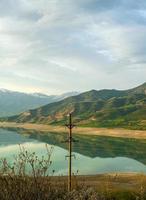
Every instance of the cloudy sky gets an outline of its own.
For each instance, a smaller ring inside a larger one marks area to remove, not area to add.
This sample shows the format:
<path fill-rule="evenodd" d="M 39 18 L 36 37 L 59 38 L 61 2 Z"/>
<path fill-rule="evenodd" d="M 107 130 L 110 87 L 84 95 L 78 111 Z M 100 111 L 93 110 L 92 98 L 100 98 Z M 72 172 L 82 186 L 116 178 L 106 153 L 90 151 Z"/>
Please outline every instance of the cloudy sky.
<path fill-rule="evenodd" d="M 52 0 L 0 0 L 0 88 L 4 88 L 12 90 L 27 92 L 42 92 L 50 94 L 54 94 L 72 91 L 83 91 L 92 89 L 113 88 L 122 89 L 134 87 L 146 81 L 146 0 Z"/>

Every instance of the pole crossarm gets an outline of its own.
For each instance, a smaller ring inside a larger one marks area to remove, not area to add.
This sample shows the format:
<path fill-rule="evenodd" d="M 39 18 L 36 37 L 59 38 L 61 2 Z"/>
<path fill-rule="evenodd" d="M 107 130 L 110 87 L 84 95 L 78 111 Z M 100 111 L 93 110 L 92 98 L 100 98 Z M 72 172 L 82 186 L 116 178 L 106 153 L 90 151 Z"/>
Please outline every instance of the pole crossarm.
<path fill-rule="evenodd" d="M 76 159 L 76 157 L 73 153 L 71 156 L 72 157 L 75 159 Z M 64 157 L 69 158 L 70 158 L 70 155 L 67 155 Z"/>
<path fill-rule="evenodd" d="M 70 140 L 71 140 L 72 143 L 75 143 L 79 141 L 73 138 L 71 138 L 69 139 L 67 139 L 63 141 L 60 142 L 63 143 L 69 143 Z"/>
<path fill-rule="evenodd" d="M 74 124 L 65 124 L 65 125 L 68 129 L 72 129 L 77 126 Z"/>

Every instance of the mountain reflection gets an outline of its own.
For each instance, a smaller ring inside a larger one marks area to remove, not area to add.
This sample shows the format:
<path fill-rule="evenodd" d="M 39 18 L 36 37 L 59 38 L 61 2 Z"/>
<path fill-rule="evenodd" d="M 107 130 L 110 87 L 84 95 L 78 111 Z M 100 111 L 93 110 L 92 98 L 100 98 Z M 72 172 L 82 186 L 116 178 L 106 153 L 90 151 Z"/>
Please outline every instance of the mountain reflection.
<path fill-rule="evenodd" d="M 130 138 L 120 138 L 112 137 L 100 136 L 74 135 L 74 139 L 78 141 L 77 142 L 73 144 L 73 151 L 82 155 L 92 158 L 99 157 L 104 158 L 125 157 L 129 158 L 134 159 L 144 164 L 146 164 L 146 140 L 134 139 Z M 29 130 L 10 128 L 6 130 L 15 131 L 21 135 L 25 135 L 30 140 L 35 140 L 53 145 L 66 149 L 68 148 L 67 143 L 63 142 L 67 139 L 67 134 L 63 133 L 39 132 L 33 130 L 29 131 Z"/>

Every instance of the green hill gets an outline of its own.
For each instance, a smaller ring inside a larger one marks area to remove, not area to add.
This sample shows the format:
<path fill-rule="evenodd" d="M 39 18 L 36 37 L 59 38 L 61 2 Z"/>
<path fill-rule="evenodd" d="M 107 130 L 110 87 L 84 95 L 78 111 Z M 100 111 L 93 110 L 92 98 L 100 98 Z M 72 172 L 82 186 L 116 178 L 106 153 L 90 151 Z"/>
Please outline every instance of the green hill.
<path fill-rule="evenodd" d="M 62 124 L 66 123 L 67 119 L 67 115 L 71 112 L 73 113 L 74 120 L 79 126 L 102 127 L 121 127 L 133 129 L 146 129 L 146 82 L 144 84 L 133 89 L 120 91 L 121 90 L 102 90 L 98 91 L 94 90 L 77 95 L 78 96 L 69 97 L 61 101 L 49 104 L 41 107 L 37 109 L 29 110 L 18 115 L 3 119 L 7 121 L 24 122 L 36 123 L 53 124 Z"/>

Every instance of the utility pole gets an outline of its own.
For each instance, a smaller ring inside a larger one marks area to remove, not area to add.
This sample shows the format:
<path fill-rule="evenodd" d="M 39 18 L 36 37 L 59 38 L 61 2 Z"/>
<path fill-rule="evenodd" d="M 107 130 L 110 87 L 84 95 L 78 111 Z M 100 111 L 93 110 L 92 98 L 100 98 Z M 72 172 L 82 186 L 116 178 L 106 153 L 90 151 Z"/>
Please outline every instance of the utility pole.
<path fill-rule="evenodd" d="M 75 126 L 72 122 L 72 115 L 70 112 L 69 117 L 69 124 L 66 124 L 66 126 L 69 130 L 68 142 L 68 146 L 69 154 L 67 157 L 69 158 L 68 163 L 68 191 L 71 191 L 72 187 L 72 157 L 75 155 L 72 155 L 72 144 L 73 140 L 72 135 L 72 130 L 74 127 Z"/>

